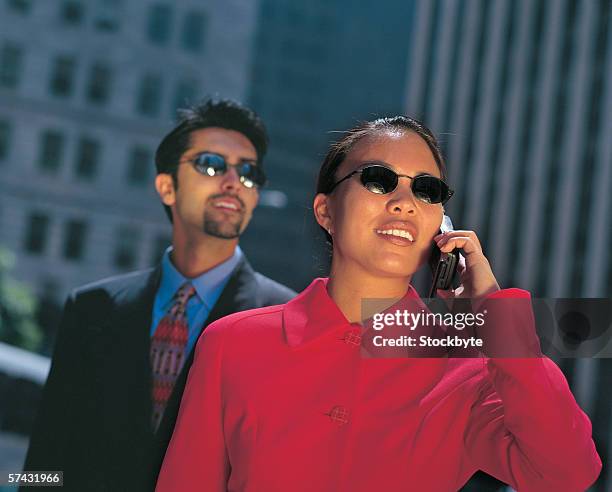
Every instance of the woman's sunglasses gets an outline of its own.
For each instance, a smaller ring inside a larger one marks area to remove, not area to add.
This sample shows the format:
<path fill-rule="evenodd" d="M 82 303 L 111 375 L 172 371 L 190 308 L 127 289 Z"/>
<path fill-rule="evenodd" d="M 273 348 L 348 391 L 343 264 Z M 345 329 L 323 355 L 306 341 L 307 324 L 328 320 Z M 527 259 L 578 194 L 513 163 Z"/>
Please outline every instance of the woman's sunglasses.
<path fill-rule="evenodd" d="M 192 163 L 195 170 L 204 175 L 211 176 L 219 176 L 225 174 L 231 166 L 236 169 L 241 184 L 247 188 L 259 188 L 265 185 L 266 181 L 266 176 L 262 169 L 254 162 L 245 161 L 234 165 L 228 163 L 224 157 L 214 153 L 204 152 L 187 161 L 182 161 Z"/>
<path fill-rule="evenodd" d="M 381 165 L 373 164 L 352 172 L 334 184 L 331 189 L 330 193 L 342 182 L 357 174 L 360 174 L 360 180 L 362 185 L 369 191 L 376 194 L 387 194 L 393 192 L 397 187 L 401 176 L 412 180 L 411 185 L 411 190 L 416 198 L 426 203 L 433 204 L 439 203 L 444 204 L 450 199 L 454 192 L 444 181 L 434 176 L 428 175 L 419 175 L 412 177 L 411 176 L 398 174 L 393 170 Z"/>

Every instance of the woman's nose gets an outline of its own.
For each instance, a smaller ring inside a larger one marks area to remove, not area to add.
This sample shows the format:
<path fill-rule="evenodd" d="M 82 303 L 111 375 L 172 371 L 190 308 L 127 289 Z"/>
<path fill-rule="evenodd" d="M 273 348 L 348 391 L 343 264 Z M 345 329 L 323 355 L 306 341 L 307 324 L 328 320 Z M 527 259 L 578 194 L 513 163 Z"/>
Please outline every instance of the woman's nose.
<path fill-rule="evenodd" d="M 393 214 L 398 214 L 405 213 L 412 214 L 416 213 L 417 206 L 416 203 L 416 199 L 410 187 L 409 183 L 405 184 L 400 183 L 396 189 L 392 192 L 387 204 L 388 211 Z"/>

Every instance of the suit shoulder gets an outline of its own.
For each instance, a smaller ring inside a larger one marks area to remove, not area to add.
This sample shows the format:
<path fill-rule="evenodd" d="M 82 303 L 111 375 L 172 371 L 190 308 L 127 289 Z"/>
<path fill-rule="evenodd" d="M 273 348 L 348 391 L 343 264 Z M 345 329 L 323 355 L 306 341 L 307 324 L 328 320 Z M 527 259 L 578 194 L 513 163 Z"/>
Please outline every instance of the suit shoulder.
<path fill-rule="evenodd" d="M 84 294 L 95 291 L 105 291 L 111 293 L 117 292 L 130 287 L 136 286 L 140 286 L 146 283 L 155 270 L 154 268 L 144 270 L 136 271 L 124 274 L 105 278 L 85 284 L 74 289 L 72 292 L 75 297 Z"/>
<path fill-rule="evenodd" d="M 71 296 L 75 299 L 94 294 L 107 294 L 112 296 L 126 290 L 134 288 L 139 288 L 145 285 L 154 273 L 155 269 L 151 268 L 149 269 L 132 272 L 126 274 L 109 277 L 102 279 L 77 287 L 71 292 Z"/>
<path fill-rule="evenodd" d="M 156 274 L 157 270 L 152 268 L 145 270 L 137 271 L 126 274 L 106 278 L 77 287 L 69 295 L 67 303 L 87 307 L 96 307 L 104 310 L 115 304 L 125 304 L 131 302 L 140 295 L 145 287 L 150 284 Z"/>
<path fill-rule="evenodd" d="M 269 305 L 278 304 L 283 304 L 294 298 L 298 294 L 288 287 L 258 272 L 254 272 L 255 278 L 261 293 L 265 298 L 265 304 Z"/>

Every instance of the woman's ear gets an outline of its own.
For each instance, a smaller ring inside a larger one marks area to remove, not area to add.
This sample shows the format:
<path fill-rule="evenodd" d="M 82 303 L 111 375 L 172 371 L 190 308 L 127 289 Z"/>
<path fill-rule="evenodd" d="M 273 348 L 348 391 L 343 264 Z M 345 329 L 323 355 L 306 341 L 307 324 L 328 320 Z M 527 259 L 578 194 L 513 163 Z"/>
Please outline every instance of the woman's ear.
<path fill-rule="evenodd" d="M 318 193 L 315 197 L 313 203 L 313 210 L 317 223 L 331 234 L 332 230 L 332 218 L 330 212 L 330 200 L 328 195 L 322 193 Z"/>
<path fill-rule="evenodd" d="M 163 204 L 168 206 L 172 206 L 176 202 L 174 184 L 171 174 L 161 173 L 156 175 L 155 182 L 155 187 L 158 193 Z"/>

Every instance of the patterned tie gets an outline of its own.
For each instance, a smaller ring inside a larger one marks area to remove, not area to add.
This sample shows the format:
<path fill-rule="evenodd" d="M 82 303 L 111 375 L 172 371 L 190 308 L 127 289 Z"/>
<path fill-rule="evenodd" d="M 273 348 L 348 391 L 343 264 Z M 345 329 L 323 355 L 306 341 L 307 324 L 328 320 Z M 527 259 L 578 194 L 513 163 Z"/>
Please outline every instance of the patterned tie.
<path fill-rule="evenodd" d="M 173 305 L 160 321 L 152 338 L 150 356 L 153 382 L 152 401 L 153 406 L 152 421 L 153 430 L 156 432 L 171 394 L 177 377 L 183 365 L 185 356 L 184 352 L 188 338 L 188 324 L 185 312 L 187 302 L 196 292 L 194 287 L 189 283 L 184 283 L 175 295 Z"/>

